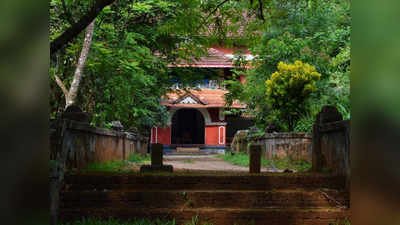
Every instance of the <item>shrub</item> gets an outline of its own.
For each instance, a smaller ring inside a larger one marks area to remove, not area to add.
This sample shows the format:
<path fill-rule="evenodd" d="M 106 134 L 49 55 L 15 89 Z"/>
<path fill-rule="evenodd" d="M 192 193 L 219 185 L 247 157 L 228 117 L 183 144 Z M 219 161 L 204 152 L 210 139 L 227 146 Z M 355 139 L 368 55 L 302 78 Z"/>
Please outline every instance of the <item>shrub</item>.
<path fill-rule="evenodd" d="M 128 161 L 135 163 L 142 163 L 146 161 L 150 161 L 151 160 L 149 155 L 146 155 L 144 156 L 140 154 L 135 153 L 131 153 L 128 157 Z"/>
<path fill-rule="evenodd" d="M 302 114 L 304 114 L 306 110 L 305 100 L 309 97 L 311 93 L 315 92 L 317 89 L 316 81 L 320 80 L 321 74 L 316 71 L 315 67 L 300 61 L 295 61 L 295 64 L 287 64 L 280 62 L 277 67 L 278 71 L 274 72 L 266 82 L 267 102 L 273 111 L 278 114 L 276 116 L 281 122 L 284 121 L 287 125 L 289 131 L 293 131 L 296 122 Z"/>

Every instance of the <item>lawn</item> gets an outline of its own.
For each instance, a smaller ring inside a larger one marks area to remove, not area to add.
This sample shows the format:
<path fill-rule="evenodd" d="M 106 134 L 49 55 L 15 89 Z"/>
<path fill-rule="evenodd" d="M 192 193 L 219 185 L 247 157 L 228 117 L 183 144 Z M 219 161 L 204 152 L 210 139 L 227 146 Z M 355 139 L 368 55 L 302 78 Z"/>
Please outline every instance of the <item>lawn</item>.
<path fill-rule="evenodd" d="M 311 163 L 307 162 L 303 160 L 290 160 L 289 158 L 281 159 L 270 160 L 266 160 L 262 158 L 261 161 L 262 166 L 269 167 L 275 167 L 278 169 L 290 169 L 295 170 L 298 172 L 303 172 L 308 171 L 311 167 Z M 234 165 L 249 167 L 249 155 L 244 153 L 237 153 L 233 155 L 229 152 L 225 153 L 227 154 L 216 156 Z"/>
<path fill-rule="evenodd" d="M 143 156 L 139 154 L 135 153 L 131 153 L 128 157 L 128 159 L 124 161 L 125 160 L 116 160 L 105 162 L 104 163 L 96 162 L 89 164 L 89 165 L 86 170 L 89 171 L 96 171 L 113 172 L 122 171 L 122 170 L 130 165 L 135 164 L 141 164 L 146 162 L 150 162 L 150 157 L 149 155 Z"/>

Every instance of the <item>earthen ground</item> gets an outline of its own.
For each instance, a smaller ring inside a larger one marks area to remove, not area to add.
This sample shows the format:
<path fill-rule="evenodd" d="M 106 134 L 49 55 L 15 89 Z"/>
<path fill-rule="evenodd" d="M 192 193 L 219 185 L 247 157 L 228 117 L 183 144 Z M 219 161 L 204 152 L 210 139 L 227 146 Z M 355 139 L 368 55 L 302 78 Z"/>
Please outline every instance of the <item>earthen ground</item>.
<path fill-rule="evenodd" d="M 237 172 L 249 172 L 249 167 L 245 167 L 232 164 L 221 159 L 216 156 L 210 156 L 206 157 L 202 156 L 194 156 L 182 157 L 176 156 L 178 157 L 164 157 L 163 162 L 164 165 L 172 165 L 175 172 L 176 171 L 188 171 L 186 172 L 195 171 L 216 171 Z M 260 172 L 277 172 L 273 168 L 267 167 L 262 167 Z M 135 171 L 140 170 L 140 166 L 130 166 L 130 169 L 135 170 Z M 278 172 L 282 172 L 279 169 Z M 150 164 L 149 162 L 145 164 Z"/>

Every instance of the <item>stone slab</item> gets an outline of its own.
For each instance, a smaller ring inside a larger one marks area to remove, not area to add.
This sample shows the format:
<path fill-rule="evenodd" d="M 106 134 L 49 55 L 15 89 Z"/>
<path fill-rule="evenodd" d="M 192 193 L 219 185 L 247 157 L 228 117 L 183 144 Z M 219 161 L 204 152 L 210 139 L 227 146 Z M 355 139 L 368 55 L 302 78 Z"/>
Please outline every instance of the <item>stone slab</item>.
<path fill-rule="evenodd" d="M 177 152 L 182 153 L 198 152 L 200 152 L 200 148 L 198 147 L 177 147 L 176 150 Z"/>
<path fill-rule="evenodd" d="M 140 172 L 169 172 L 173 172 L 173 166 L 171 165 L 151 166 L 153 165 L 142 165 L 140 168 Z"/>

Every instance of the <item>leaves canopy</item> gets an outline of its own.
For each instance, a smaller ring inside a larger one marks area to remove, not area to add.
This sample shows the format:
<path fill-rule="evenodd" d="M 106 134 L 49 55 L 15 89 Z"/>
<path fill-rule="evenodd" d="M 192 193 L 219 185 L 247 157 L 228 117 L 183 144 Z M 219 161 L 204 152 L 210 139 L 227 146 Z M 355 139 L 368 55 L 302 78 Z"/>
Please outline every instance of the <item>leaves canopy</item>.
<path fill-rule="evenodd" d="M 78 104 L 86 111 L 93 114 L 93 124 L 103 126 L 112 120 L 121 120 L 126 127 L 147 131 L 149 127 L 162 125 L 166 118 L 166 109 L 159 105 L 161 96 L 169 90 L 174 81 L 179 80 L 189 84 L 209 72 L 186 69 L 172 69 L 167 66 L 181 60 L 189 61 L 206 54 L 206 48 L 212 44 L 231 46 L 248 46 L 256 57 L 249 70 L 242 67 L 246 63 L 244 59 L 234 70 L 233 80 L 227 81 L 227 87 L 231 91 L 227 96 L 228 103 L 236 99 L 246 103 L 248 113 L 257 117 L 257 125 L 262 128 L 267 124 L 272 112 L 266 97 L 267 92 L 265 82 L 276 69 L 278 62 L 292 63 L 297 60 L 316 66 L 317 71 L 321 73 L 321 79 L 316 84 L 317 90 L 304 104 L 305 110 L 294 129 L 300 131 L 308 131 L 316 114 L 324 104 L 335 104 L 347 119 L 350 115 L 349 81 L 350 65 L 350 0 L 325 1 L 321 0 L 250 0 L 246 1 L 228 0 L 119 0 L 105 5 L 95 18 L 96 28 L 92 45 L 78 97 Z M 80 1 L 76 0 L 50 0 L 50 42 L 54 41 L 85 16 L 103 0 Z M 52 55 L 50 75 L 57 73 L 68 87 L 71 81 L 75 63 L 80 51 L 83 37 L 81 33 L 72 38 L 66 45 Z M 63 110 L 62 93 L 52 80 L 50 101 L 51 115 L 55 116 Z M 247 74 L 247 83 L 243 86 L 236 77 L 241 74 Z"/>

